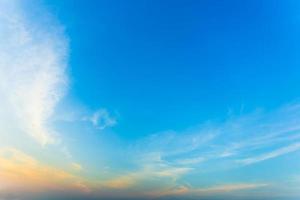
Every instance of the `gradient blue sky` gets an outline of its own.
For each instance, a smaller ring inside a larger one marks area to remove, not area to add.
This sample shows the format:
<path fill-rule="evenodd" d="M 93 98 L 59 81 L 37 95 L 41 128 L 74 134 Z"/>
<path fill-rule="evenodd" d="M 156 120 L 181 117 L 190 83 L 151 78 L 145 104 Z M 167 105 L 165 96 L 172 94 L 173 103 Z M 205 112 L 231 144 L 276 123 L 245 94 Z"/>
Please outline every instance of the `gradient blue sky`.
<path fill-rule="evenodd" d="M 3 139 L 0 143 L 0 199 L 72 199 L 76 197 L 86 199 L 235 199 L 239 200 L 268 199 L 292 200 L 300 197 L 300 25 L 300 3 L 295 0 L 236 1 L 156 0 L 107 0 L 91 1 L 67 0 L 33 0 L 17 1 L 0 0 L 0 42 L 5 45 L 0 48 L 0 102 L 3 106 L 0 111 L 0 135 Z M 23 182 L 15 177 L 23 177 Z"/>
<path fill-rule="evenodd" d="M 260 107 L 267 109 L 273 109 L 299 97 L 299 16 L 298 9 L 300 4 L 295 1 L 181 1 L 100 1 L 89 3 L 78 1 L 64 0 L 66 1 L 48 1 L 48 6 L 66 28 L 66 32 L 70 39 L 70 63 L 72 79 L 72 94 L 79 97 L 80 101 L 94 109 L 102 106 L 121 113 L 121 118 L 115 130 L 127 138 L 141 137 L 150 133 L 167 129 L 183 129 L 210 119 L 226 119 L 229 109 L 238 114 L 242 110 L 248 112 Z"/>

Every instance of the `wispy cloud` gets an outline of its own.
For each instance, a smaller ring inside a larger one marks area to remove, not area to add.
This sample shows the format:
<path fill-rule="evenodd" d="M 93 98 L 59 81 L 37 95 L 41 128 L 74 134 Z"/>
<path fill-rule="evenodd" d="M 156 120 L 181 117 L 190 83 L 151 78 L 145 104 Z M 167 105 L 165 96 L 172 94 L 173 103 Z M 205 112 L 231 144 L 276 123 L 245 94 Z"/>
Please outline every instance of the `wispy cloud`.
<path fill-rule="evenodd" d="M 25 2 L 16 0 L 12 1 L 5 1 L 0 1 L 0 61 L 0 99 L 1 104 L 0 117 L 2 124 L 13 124 L 17 131 L 21 131 L 29 135 L 41 145 L 45 145 L 56 141 L 55 132 L 51 125 L 51 117 L 55 111 L 55 107 L 64 94 L 67 84 L 66 70 L 67 62 L 67 44 L 66 39 L 62 33 L 61 28 L 54 23 L 42 27 L 37 22 L 33 22 L 26 12 L 23 8 Z M 3 125 L 1 129 L 2 134 L 8 130 L 2 130 L 7 126 Z M 51 26 L 51 32 L 46 28 Z"/>
<path fill-rule="evenodd" d="M 133 172 L 129 172 L 116 177 L 101 184 L 104 188 L 105 187 L 117 189 L 132 189 L 137 186 L 149 183 L 156 183 L 157 187 L 163 183 L 165 184 L 169 184 L 173 185 L 176 181 L 178 178 L 192 170 L 192 168 L 182 167 L 173 167 L 165 164 L 155 165 L 148 163 L 150 164 L 146 164 L 142 165 L 142 168 Z"/>
<path fill-rule="evenodd" d="M 254 189 L 262 187 L 265 187 L 269 185 L 267 184 L 257 184 L 245 183 L 241 183 L 239 184 L 228 184 L 216 186 L 206 188 L 196 189 L 193 190 L 193 193 L 204 194 L 224 193 L 231 192 L 239 190 L 245 190 Z"/>
<path fill-rule="evenodd" d="M 200 163 L 206 160 L 204 159 L 206 158 L 200 157 L 194 157 L 192 158 L 181 159 L 174 161 L 178 164 L 183 165 L 192 165 Z"/>
<path fill-rule="evenodd" d="M 240 163 L 247 165 L 252 164 L 266 160 L 273 158 L 275 158 L 282 155 L 293 152 L 299 150 L 300 150 L 300 142 L 296 143 L 294 143 L 290 145 L 274 150 L 270 152 L 265 153 L 261 155 L 256 156 L 239 160 Z"/>
<path fill-rule="evenodd" d="M 83 118 L 84 121 L 88 121 L 92 123 L 92 125 L 98 129 L 103 130 L 106 128 L 111 127 L 115 125 L 116 125 L 117 121 L 115 117 L 112 117 L 110 113 L 105 109 L 99 109 L 90 116 L 87 116 Z"/>
<path fill-rule="evenodd" d="M 72 164 L 71 162 L 71 168 L 75 171 L 82 171 L 83 169 L 83 167 L 78 163 L 73 162 Z"/>
<path fill-rule="evenodd" d="M 159 197 L 170 196 L 170 197 L 175 196 L 181 196 L 185 195 L 197 197 L 205 196 L 208 197 L 215 197 L 220 195 L 229 194 L 233 194 L 233 192 L 248 190 L 254 190 L 260 188 L 269 186 L 267 185 L 269 184 L 253 183 L 238 183 L 234 184 L 227 184 L 214 186 L 203 188 L 191 188 L 187 186 L 178 186 L 170 188 L 164 188 L 164 190 L 157 191 L 151 192 L 146 193 L 147 195 L 155 197 Z"/>
<path fill-rule="evenodd" d="M 169 185 L 175 187 L 181 182 L 182 178 L 191 173 L 196 173 L 198 178 L 202 177 L 200 171 L 215 171 L 220 173 L 225 169 L 230 169 L 242 167 L 247 164 L 253 164 L 267 160 L 286 154 L 294 152 L 300 149 L 300 134 L 300 106 L 297 104 L 290 104 L 273 111 L 269 112 L 258 111 L 240 116 L 232 117 L 221 123 L 208 123 L 181 132 L 167 131 L 153 134 L 137 142 L 130 150 L 133 157 L 138 163 L 139 168 L 145 169 L 149 169 L 149 165 L 156 173 L 151 174 L 172 174 L 177 177 L 169 180 Z M 206 191 L 230 190 L 248 188 L 262 185 L 247 185 L 229 186 L 222 188 L 216 187 Z M 137 177 L 132 176 L 130 180 L 132 184 Z M 173 173 L 182 169 L 185 173 Z M 198 191 L 205 192 L 205 189 L 201 190 Z"/>

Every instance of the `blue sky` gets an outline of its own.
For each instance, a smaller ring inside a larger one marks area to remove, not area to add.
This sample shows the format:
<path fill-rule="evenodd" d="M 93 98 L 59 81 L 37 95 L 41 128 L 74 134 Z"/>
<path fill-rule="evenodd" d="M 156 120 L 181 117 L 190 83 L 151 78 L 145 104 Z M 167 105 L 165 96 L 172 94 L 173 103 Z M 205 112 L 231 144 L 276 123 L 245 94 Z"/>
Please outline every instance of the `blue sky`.
<path fill-rule="evenodd" d="M 293 200 L 300 197 L 300 175 L 299 171 L 300 141 L 300 56 L 300 17 L 299 12 L 300 4 L 296 1 L 205 1 L 111 0 L 92 1 L 58 0 L 12 0 L 0 0 L 0 43 L 4 44 L 0 49 L 0 102 L 3 106 L 0 110 L 0 199 L 75 199 L 144 199 L 235 199 L 240 200 L 263 199 Z"/>
<path fill-rule="evenodd" d="M 229 109 L 239 113 L 242 107 L 246 112 L 260 107 L 271 109 L 298 97 L 299 73 L 298 67 L 299 61 L 298 35 L 299 31 L 298 23 L 297 3 L 292 1 L 285 2 L 273 1 L 249 1 L 245 2 L 227 1 L 163 1 L 100 1 L 96 3 L 89 3 L 73 1 L 49 1 L 49 6 L 65 26 L 71 44 L 70 65 L 73 82 L 72 89 L 73 96 L 79 96 L 81 101 L 94 109 L 103 106 L 121 113 L 121 120 L 115 129 L 129 136 L 135 137 L 170 128 L 181 129 L 200 123 L 209 119 L 225 119 Z"/>

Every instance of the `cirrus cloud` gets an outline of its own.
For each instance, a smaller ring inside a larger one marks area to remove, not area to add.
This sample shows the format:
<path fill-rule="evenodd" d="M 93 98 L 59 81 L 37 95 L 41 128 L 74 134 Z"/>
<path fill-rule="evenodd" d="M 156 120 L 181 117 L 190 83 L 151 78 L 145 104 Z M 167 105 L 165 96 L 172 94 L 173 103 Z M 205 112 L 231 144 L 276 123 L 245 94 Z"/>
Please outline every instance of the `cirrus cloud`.
<path fill-rule="evenodd" d="M 14 124 L 16 131 L 20 131 L 27 134 L 40 144 L 43 145 L 56 142 L 55 131 L 51 126 L 51 117 L 55 111 L 55 107 L 64 94 L 67 85 L 66 66 L 67 44 L 66 39 L 62 33 L 60 27 L 54 23 L 49 25 L 50 32 L 45 26 L 41 26 L 32 20 L 24 10 L 25 3 L 21 1 L 10 1 L 2 0 L 0 3 L 0 67 L 0 97 L 1 101 L 0 118 L 3 124 L 0 132 L 8 132 L 4 130 L 5 124 Z"/>

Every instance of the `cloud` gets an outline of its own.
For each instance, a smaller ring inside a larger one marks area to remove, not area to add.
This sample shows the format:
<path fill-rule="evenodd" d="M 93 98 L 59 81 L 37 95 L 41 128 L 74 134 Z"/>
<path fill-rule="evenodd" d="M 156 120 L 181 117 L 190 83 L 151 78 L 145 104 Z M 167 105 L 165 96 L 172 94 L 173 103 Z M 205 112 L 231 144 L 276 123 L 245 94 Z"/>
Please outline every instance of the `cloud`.
<path fill-rule="evenodd" d="M 112 188 L 117 189 L 132 189 L 140 185 L 147 183 L 156 183 L 157 187 L 163 183 L 165 184 L 169 184 L 173 185 L 177 178 L 178 178 L 192 170 L 192 168 L 186 168 L 182 167 L 182 168 L 177 167 L 165 166 L 143 166 L 145 167 L 141 169 L 134 172 L 131 172 L 120 176 L 105 182 L 101 185 L 104 187 Z M 150 188 L 147 189 L 150 190 Z"/>
<path fill-rule="evenodd" d="M 189 158 L 176 160 L 176 163 L 182 165 L 192 165 L 200 163 L 205 161 L 205 158 L 201 157 L 192 157 L 194 158 Z"/>
<path fill-rule="evenodd" d="M 53 143 L 57 140 L 55 131 L 51 125 L 51 117 L 55 111 L 55 107 L 62 98 L 66 90 L 67 86 L 66 65 L 67 67 L 67 41 L 59 26 L 47 19 L 47 26 L 42 25 L 32 20 L 24 7 L 25 2 L 15 0 L 11 1 L 3 0 L 0 3 L 0 68 L 0 101 L 1 105 L 0 118 L 3 124 L 13 124 L 16 130 L 14 131 L 21 131 L 31 136 L 37 142 L 42 145 Z M 4 125 L 1 130 L 2 134 L 8 131 L 3 129 Z"/>
<path fill-rule="evenodd" d="M 185 195 L 197 197 L 205 196 L 208 197 L 215 197 L 219 195 L 230 194 L 234 192 L 248 190 L 252 190 L 268 186 L 268 184 L 256 183 L 238 183 L 234 184 L 227 184 L 219 185 L 203 188 L 194 188 L 188 187 L 183 185 L 169 188 L 164 188 L 164 190 L 161 190 L 149 192 L 144 193 L 149 196 L 158 197 L 171 196 L 169 197 L 176 196 L 181 196 Z"/>
<path fill-rule="evenodd" d="M 10 191 L 13 193 L 32 192 L 40 192 L 52 190 L 55 191 L 74 191 L 78 190 L 84 192 L 89 191 L 89 188 L 84 183 L 82 179 L 66 171 L 45 165 L 41 163 L 37 160 L 31 156 L 17 149 L 13 148 L 2 148 L 0 151 L 0 184 L 1 182 L 0 195 L 4 192 L 6 193 Z"/>
<path fill-rule="evenodd" d="M 106 128 L 114 126 L 117 122 L 116 118 L 112 117 L 106 109 L 100 109 L 98 110 L 90 116 L 86 117 L 83 118 L 84 121 L 88 121 L 92 123 L 94 127 L 98 128 L 96 129 L 104 130 Z"/>
<path fill-rule="evenodd" d="M 133 187 L 139 180 L 139 175 L 135 173 L 133 173 L 131 174 L 125 175 L 108 181 L 104 184 L 105 186 L 106 187 L 116 189 L 126 189 L 130 187 Z"/>
<path fill-rule="evenodd" d="M 265 187 L 269 185 L 267 184 L 256 184 L 243 183 L 239 184 L 231 184 L 216 186 L 201 189 L 197 189 L 193 190 L 193 193 L 197 193 L 202 194 L 208 193 L 212 194 L 217 193 L 224 193 L 231 192 L 239 190 L 245 190 L 254 189 L 262 187 Z"/>
<path fill-rule="evenodd" d="M 139 142 L 136 148 L 148 150 L 143 154 L 148 154 L 155 153 L 160 155 L 160 159 L 167 161 L 176 165 L 192 165 L 205 162 L 212 162 L 219 163 L 231 161 L 232 165 L 236 165 L 236 159 L 247 156 L 250 158 L 243 161 L 249 163 L 254 163 L 273 158 L 285 154 L 290 153 L 299 149 L 300 135 L 300 105 L 296 103 L 284 106 L 271 112 L 266 112 L 258 111 L 248 114 L 231 118 L 221 123 L 209 123 L 181 132 L 168 131 L 152 135 Z M 286 146 L 278 150 L 278 146 Z"/>
<path fill-rule="evenodd" d="M 178 187 L 165 188 L 162 190 L 157 191 L 145 192 L 145 195 L 156 198 L 160 197 L 171 196 L 181 196 L 190 193 L 190 189 L 188 187 L 184 186 L 176 186 Z"/>
<path fill-rule="evenodd" d="M 117 189 L 132 189 L 140 186 L 144 184 L 148 184 L 156 186 L 153 188 L 147 188 L 148 191 L 158 189 L 167 185 L 173 186 L 179 178 L 193 170 L 193 168 L 187 167 L 178 166 L 174 166 L 165 161 L 161 159 L 159 155 L 153 154 L 149 155 L 144 155 L 143 158 L 137 160 L 138 164 L 137 169 L 133 171 L 130 171 L 126 173 L 122 173 L 122 174 L 110 180 L 103 183 L 104 188 L 105 187 Z"/>
<path fill-rule="evenodd" d="M 128 158 L 135 164 L 135 169 L 128 173 L 129 176 L 121 176 L 115 179 L 118 186 L 127 187 L 133 187 L 139 183 L 147 183 L 148 179 L 145 177 L 155 177 L 160 180 L 163 184 L 169 188 L 176 188 L 184 181 L 190 180 L 195 181 L 199 179 L 205 185 L 207 176 L 206 173 L 216 173 L 221 174 L 226 173 L 232 169 L 240 168 L 247 164 L 252 164 L 277 157 L 281 155 L 291 153 L 300 149 L 300 106 L 297 104 L 290 104 L 269 112 L 264 112 L 260 110 L 247 114 L 230 118 L 223 122 L 219 123 L 215 123 L 209 122 L 202 125 L 179 132 L 173 131 L 165 131 L 150 135 L 138 141 L 129 148 L 129 154 L 134 156 Z M 264 185 L 242 184 L 237 185 L 228 185 L 221 187 L 203 188 L 197 192 L 221 192 L 248 189 L 262 186 Z M 218 180 L 213 174 L 212 176 L 216 181 Z M 195 190 L 188 190 L 191 192 L 196 192 Z M 201 175 L 205 176 L 202 181 Z M 278 149 L 278 145 L 283 147 Z M 194 174 L 195 178 L 190 175 Z M 179 191 L 183 191 L 182 187 Z"/>
<path fill-rule="evenodd" d="M 83 169 L 83 167 L 78 163 L 71 163 L 71 168 L 75 171 L 82 171 Z"/>
<path fill-rule="evenodd" d="M 245 165 L 253 164 L 259 162 L 270 159 L 275 158 L 282 155 L 293 152 L 300 150 L 300 142 L 298 142 L 275 150 L 264 154 L 253 157 L 248 158 L 240 160 L 238 161 L 241 163 Z"/>

